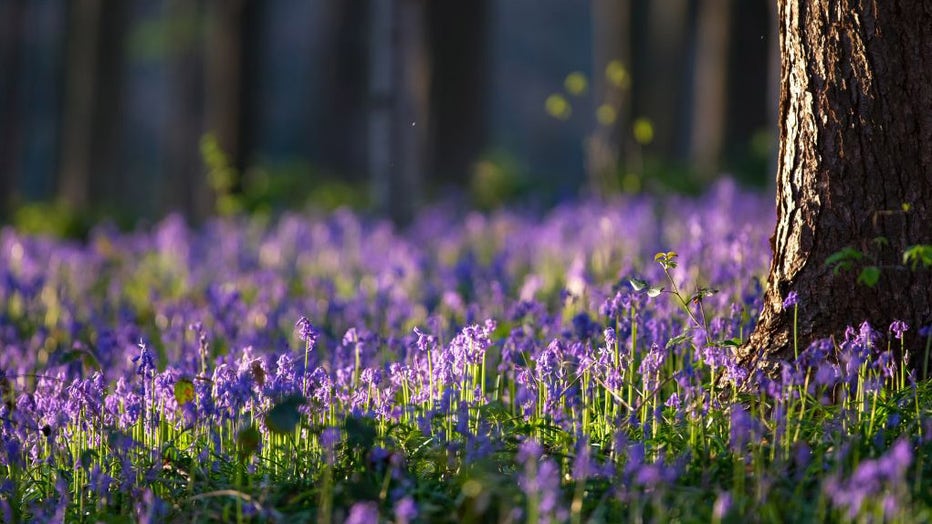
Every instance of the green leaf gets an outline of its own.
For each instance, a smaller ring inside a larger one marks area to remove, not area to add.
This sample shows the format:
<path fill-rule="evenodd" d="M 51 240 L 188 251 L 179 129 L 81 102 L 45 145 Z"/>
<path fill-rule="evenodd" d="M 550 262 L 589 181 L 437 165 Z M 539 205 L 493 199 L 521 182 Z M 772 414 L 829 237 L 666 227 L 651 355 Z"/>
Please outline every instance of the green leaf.
<path fill-rule="evenodd" d="M 846 247 L 826 257 L 825 266 L 834 266 L 834 273 L 836 274 L 841 270 L 845 270 L 850 269 L 855 261 L 861 260 L 865 255 L 852 247 Z"/>
<path fill-rule="evenodd" d="M 236 437 L 236 441 L 239 452 L 242 457 L 248 457 L 257 451 L 261 436 L 254 424 L 250 424 L 250 425 L 239 430 Z"/>
<path fill-rule="evenodd" d="M 195 398 L 195 388 L 193 383 L 190 379 L 184 378 L 180 378 L 174 385 L 174 396 L 179 405 L 182 405 L 189 402 L 193 402 Z"/>
<path fill-rule="evenodd" d="M 717 289 L 704 288 L 700 287 L 690 298 L 690 302 L 699 302 L 704 298 L 718 293 Z"/>
<path fill-rule="evenodd" d="M 914 245 L 908 247 L 903 254 L 903 263 L 915 270 L 920 264 L 926 268 L 932 267 L 932 245 Z"/>
<path fill-rule="evenodd" d="M 872 287 L 876 285 L 880 277 L 881 271 L 877 266 L 867 266 L 862 269 L 858 277 L 857 282 L 865 285 L 869 287 Z"/>
<path fill-rule="evenodd" d="M 659 296 L 664 290 L 664 288 L 660 287 L 651 287 L 646 292 L 647 296 L 653 298 Z"/>
<path fill-rule="evenodd" d="M 359 417 L 351 416 L 346 418 L 344 426 L 347 436 L 347 441 L 351 446 L 365 449 L 369 449 L 374 445 L 377 433 L 374 423 L 371 419 Z"/>
<path fill-rule="evenodd" d="M 648 284 L 645 280 L 633 277 L 634 278 L 629 279 L 629 282 L 634 291 L 639 292 L 647 288 Z"/>
<path fill-rule="evenodd" d="M 665 345 L 665 349 L 668 349 L 676 345 L 686 341 L 690 339 L 691 337 L 689 333 L 683 333 L 672 338 L 667 341 Z"/>
<path fill-rule="evenodd" d="M 293 432 L 295 428 L 300 420 L 300 415 L 298 408 L 306 403 L 305 397 L 298 395 L 294 395 L 286 398 L 279 402 L 268 411 L 265 418 L 266 425 L 271 432 L 278 434 L 287 434 Z"/>
<path fill-rule="evenodd" d="M 95 370 L 100 370 L 101 367 L 95 355 L 90 351 L 84 348 L 75 348 L 61 353 L 60 362 L 61 364 L 65 364 L 81 360 L 80 361 L 85 368 Z"/>
<path fill-rule="evenodd" d="M 82 467 L 89 470 L 94 463 L 99 457 L 99 453 L 94 449 L 85 449 L 81 452 L 79 462 Z"/>

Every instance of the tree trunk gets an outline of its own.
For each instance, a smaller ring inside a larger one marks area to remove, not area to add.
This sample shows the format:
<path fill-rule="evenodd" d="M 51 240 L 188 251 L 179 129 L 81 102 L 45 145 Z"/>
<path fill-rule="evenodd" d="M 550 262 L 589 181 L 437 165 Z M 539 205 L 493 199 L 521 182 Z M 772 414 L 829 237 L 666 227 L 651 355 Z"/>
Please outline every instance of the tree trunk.
<path fill-rule="evenodd" d="M 642 112 L 633 117 L 648 117 L 653 123 L 654 137 L 651 143 L 650 152 L 660 158 L 676 161 L 685 160 L 688 137 L 685 114 L 689 106 L 686 68 L 687 64 L 688 36 L 690 12 L 690 3 L 679 0 L 651 0 L 642 2 L 645 20 L 638 20 L 634 24 L 645 23 L 644 27 L 631 29 L 642 32 L 645 44 L 637 46 L 633 73 L 634 85 L 632 106 Z"/>
<path fill-rule="evenodd" d="M 369 140 L 369 170 L 374 203 L 377 209 L 401 223 L 409 221 L 420 202 L 423 183 L 423 171 L 426 158 L 430 80 L 429 58 L 426 50 L 425 7 L 424 0 L 370 0 L 370 15 L 369 95 L 370 99 Z"/>
<path fill-rule="evenodd" d="M 114 187 L 120 178 L 119 163 L 123 60 L 122 54 L 127 4 L 120 0 L 80 0 L 68 5 L 68 36 L 66 40 L 66 82 L 63 111 L 61 164 L 58 190 L 60 199 L 75 211 L 84 211 L 92 204 L 113 204 L 119 193 Z"/>
<path fill-rule="evenodd" d="M 616 85 L 608 77 L 607 70 L 612 62 L 616 61 L 629 68 L 631 64 L 630 39 L 631 2 L 627 0 L 591 0 L 592 36 L 592 57 L 593 63 L 592 78 L 594 107 L 592 112 L 597 115 L 600 107 L 604 105 L 615 111 L 613 117 L 600 122 L 597 116 L 586 142 L 586 168 L 589 181 L 589 191 L 596 196 L 612 193 L 618 189 L 618 178 L 619 164 L 622 160 L 630 123 L 627 84 Z"/>
<path fill-rule="evenodd" d="M 168 81 L 169 105 L 165 129 L 165 142 L 164 181 L 161 185 L 162 192 L 161 201 L 162 212 L 183 211 L 188 218 L 197 221 L 202 220 L 210 214 L 213 202 L 199 154 L 198 145 L 203 129 L 204 86 L 202 32 L 201 27 L 204 5 L 203 0 L 168 0 L 165 9 L 169 22 L 167 27 L 169 46 Z"/>
<path fill-rule="evenodd" d="M 694 68 L 692 94 L 693 99 L 690 126 L 689 151 L 690 166 L 697 171 L 701 178 L 707 181 L 718 175 L 724 141 L 726 118 L 726 97 L 728 74 L 729 16 L 730 0 L 707 0 L 698 4 L 694 53 Z"/>
<path fill-rule="evenodd" d="M 0 219 L 5 219 L 14 204 L 13 199 L 17 189 L 17 174 L 19 170 L 18 162 L 22 148 L 23 122 L 20 95 L 22 84 L 20 78 L 22 73 L 20 69 L 22 62 L 24 16 L 26 7 L 24 0 L 11 0 L 0 4 L 0 70 L 7 72 L 0 76 Z"/>
<path fill-rule="evenodd" d="M 84 0 L 74 2 L 67 10 L 66 65 L 67 69 L 63 110 L 61 164 L 57 190 L 62 201 L 72 209 L 82 210 L 87 206 L 88 200 L 96 95 L 98 79 L 98 55 L 97 51 L 101 20 L 104 8 L 104 0 Z"/>
<path fill-rule="evenodd" d="M 430 83 L 430 132 L 431 139 L 429 171 L 433 179 L 463 185 L 468 182 L 472 170 L 485 145 L 487 125 L 485 110 L 488 98 L 489 56 L 488 52 L 490 0 L 472 0 L 468 2 L 430 2 L 426 4 L 431 76 Z"/>
<path fill-rule="evenodd" d="M 780 131 L 781 137 L 777 183 L 777 226 L 771 241 L 774 252 L 760 321 L 740 355 L 745 363 L 772 370 L 774 362 L 794 358 L 794 308 L 782 306 L 790 291 L 798 294 L 798 351 L 803 351 L 812 340 L 834 336 L 838 342 L 846 327 L 866 321 L 883 334 L 894 319 L 909 323 L 905 346 L 915 357 L 922 346 L 916 330 L 932 320 L 932 269 L 910 269 L 902 265 L 903 249 L 915 244 L 932 244 L 932 68 L 932 8 L 922 0 L 892 2 L 888 0 L 780 0 L 779 7 L 781 57 Z M 866 255 L 849 270 L 836 272 L 826 264 L 827 257 L 848 246 Z M 880 267 L 880 278 L 872 288 L 856 281 L 861 270 L 868 265 Z"/>
<path fill-rule="evenodd" d="M 97 54 L 97 83 L 95 97 L 93 124 L 88 133 L 92 134 L 89 184 L 90 204 L 109 210 L 128 209 L 125 200 L 127 185 L 121 154 L 124 134 L 123 118 L 125 38 L 130 4 L 122 0 L 105 0 L 101 15 Z"/>
<path fill-rule="evenodd" d="M 207 131 L 214 134 L 221 148 L 227 155 L 233 166 L 241 173 L 245 166 L 241 140 L 243 85 L 242 58 L 243 16 L 245 8 L 245 0 L 210 0 L 207 4 L 205 57 L 205 84 L 204 111 Z"/>

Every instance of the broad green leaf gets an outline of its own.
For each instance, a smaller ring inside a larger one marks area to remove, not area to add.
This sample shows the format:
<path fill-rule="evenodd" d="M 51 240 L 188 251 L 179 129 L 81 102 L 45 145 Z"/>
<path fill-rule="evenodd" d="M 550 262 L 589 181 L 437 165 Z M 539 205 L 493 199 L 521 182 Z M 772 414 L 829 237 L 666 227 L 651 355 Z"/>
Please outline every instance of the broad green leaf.
<path fill-rule="evenodd" d="M 88 448 L 90 449 L 85 449 L 81 452 L 79 462 L 82 467 L 89 470 L 94 463 L 99 458 L 99 454 L 96 449 Z"/>
<path fill-rule="evenodd" d="M 845 270 L 849 269 L 853 266 L 853 262 L 860 260 L 864 257 L 864 254 L 857 250 L 851 247 L 846 247 L 826 257 L 825 266 L 834 266 L 834 273 L 837 273 L 841 270 Z"/>
<path fill-rule="evenodd" d="M 244 457 L 248 457 L 257 451 L 260 441 L 260 435 L 254 424 L 250 424 L 250 425 L 239 430 L 236 437 L 236 442 L 240 455 Z"/>
<path fill-rule="evenodd" d="M 634 278 L 629 279 L 629 282 L 634 291 L 639 292 L 647 288 L 648 284 L 645 280 L 638 278 Z"/>
<path fill-rule="evenodd" d="M 857 282 L 865 285 L 872 288 L 879 280 L 881 272 L 879 268 L 875 266 L 867 266 L 862 269 L 858 277 Z"/>
<path fill-rule="evenodd" d="M 914 270 L 921 264 L 924 268 L 932 267 L 932 245 L 914 245 L 907 248 L 903 254 L 903 264 L 908 265 Z"/>
<path fill-rule="evenodd" d="M 648 289 L 646 293 L 649 297 L 653 298 L 659 296 L 664 290 L 664 288 L 660 287 L 661 288 L 656 287 L 652 287 Z"/>
<path fill-rule="evenodd" d="M 374 445 L 377 432 L 373 421 L 368 418 L 351 416 L 346 418 L 344 425 L 347 436 L 348 443 L 354 447 L 365 449 L 369 449 Z"/>
<path fill-rule="evenodd" d="M 265 418 L 266 424 L 270 431 L 277 434 L 287 434 L 293 432 L 300 419 L 299 407 L 306 403 L 306 399 L 300 395 L 296 395 L 285 398 L 270 409 Z"/>
<path fill-rule="evenodd" d="M 179 405 L 182 405 L 189 402 L 193 402 L 195 398 L 195 388 L 193 382 L 189 379 L 185 378 L 181 378 L 174 384 L 174 396 Z"/>

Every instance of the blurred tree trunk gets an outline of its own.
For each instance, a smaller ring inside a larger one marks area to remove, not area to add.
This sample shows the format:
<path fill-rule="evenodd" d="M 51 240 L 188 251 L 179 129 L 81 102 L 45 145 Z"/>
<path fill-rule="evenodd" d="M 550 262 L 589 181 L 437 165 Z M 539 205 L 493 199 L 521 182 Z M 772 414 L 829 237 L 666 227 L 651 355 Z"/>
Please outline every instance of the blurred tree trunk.
<path fill-rule="evenodd" d="M 19 80 L 21 76 L 20 68 L 22 55 L 23 31 L 25 0 L 8 0 L 0 5 L 0 71 L 6 71 L 0 77 L 0 218 L 7 216 L 13 204 L 18 169 L 17 162 L 21 153 L 22 141 L 22 113 L 19 100 L 21 85 Z"/>
<path fill-rule="evenodd" d="M 781 87 L 781 65 L 780 20 L 776 2 L 768 1 L 770 18 L 769 25 L 770 29 L 768 47 L 768 68 L 767 99 L 771 102 L 768 106 L 768 127 L 772 133 L 770 167 L 769 173 L 777 173 L 779 168 L 778 162 L 779 156 L 779 148 L 777 142 L 780 132 L 780 123 L 779 104 L 773 102 L 780 99 Z M 775 190 L 775 181 L 777 177 L 773 176 L 768 184 L 768 189 Z"/>
<path fill-rule="evenodd" d="M 665 159 L 684 160 L 686 155 L 686 144 L 688 137 L 687 120 L 684 116 L 689 105 L 687 89 L 687 67 L 690 2 L 679 0 L 640 0 L 634 7 L 632 31 L 636 34 L 635 41 L 645 43 L 635 47 L 633 75 L 633 106 L 638 112 L 634 118 L 648 117 L 653 125 L 653 139 L 650 146 L 651 153 Z"/>
<path fill-rule="evenodd" d="M 369 87 L 366 83 L 366 72 L 373 70 L 368 66 L 369 44 L 367 39 L 369 23 L 368 0 L 339 0 L 320 4 L 326 21 L 321 24 L 327 30 L 316 37 L 315 45 L 320 47 L 324 58 L 321 69 L 314 72 L 326 79 L 322 84 L 320 98 L 327 101 L 319 120 L 311 124 L 325 131 L 309 137 L 309 141 L 317 144 L 319 151 L 315 156 L 321 163 L 321 167 L 337 173 L 346 180 L 356 184 L 365 183 L 368 166 L 366 160 L 367 154 L 366 141 L 359 138 L 366 136 L 370 113 L 368 102 Z"/>
<path fill-rule="evenodd" d="M 91 144 L 94 125 L 93 119 L 97 81 L 97 47 L 104 0 L 76 0 L 67 6 L 66 71 L 62 124 L 62 141 L 61 165 L 58 186 L 59 197 L 73 209 L 82 209 L 87 205 L 90 171 Z"/>
<path fill-rule="evenodd" d="M 98 43 L 98 73 L 99 77 L 96 96 L 92 147 L 91 151 L 89 184 L 93 202 L 98 202 L 110 210 L 128 207 L 124 201 L 124 187 L 127 176 L 122 170 L 123 108 L 125 77 L 125 49 L 124 45 L 128 19 L 128 3 L 122 0 L 112 0 L 104 3 L 101 24 L 101 37 Z"/>
<path fill-rule="evenodd" d="M 243 146 L 243 102 L 245 98 L 245 86 L 243 70 L 244 16 L 247 0 L 208 0 L 206 12 L 205 92 L 204 103 L 206 130 L 213 134 L 235 168 L 241 173 L 245 165 Z"/>
<path fill-rule="evenodd" d="M 181 211 L 190 219 L 201 220 L 210 214 L 213 204 L 199 153 L 199 143 L 203 129 L 203 111 L 204 103 L 202 42 L 203 0 L 168 0 L 166 7 L 168 54 L 168 111 L 165 130 L 165 145 L 166 149 L 162 190 L 162 212 Z"/>
<path fill-rule="evenodd" d="M 591 0 L 593 70 L 592 79 L 593 111 L 595 115 L 594 127 L 586 142 L 586 162 L 590 191 L 597 195 L 613 192 L 618 189 L 618 178 L 619 164 L 626 145 L 629 141 L 627 131 L 630 127 L 628 100 L 628 86 L 630 81 L 624 73 L 631 63 L 630 42 L 630 0 Z M 614 61 L 615 66 L 610 73 L 609 68 Z"/>
<path fill-rule="evenodd" d="M 369 96 L 370 100 L 369 145 L 369 170 L 375 208 L 402 223 L 411 219 L 422 197 L 428 123 L 430 70 L 426 42 L 425 19 L 425 0 L 370 0 Z"/>
<path fill-rule="evenodd" d="M 794 358 L 793 309 L 782 305 L 790 292 L 798 293 L 798 348 L 801 352 L 814 339 L 832 336 L 839 340 L 847 326 L 866 320 L 878 331 L 886 332 L 893 319 L 909 323 L 905 346 L 914 353 L 924 347 L 916 330 L 932 321 L 932 269 L 910 269 L 902 265 L 902 255 L 907 246 L 932 243 L 932 70 L 932 12 L 925 1 L 781 0 L 779 6 L 782 64 L 780 106 L 781 141 L 777 185 L 777 225 L 772 240 L 774 254 L 759 323 L 742 352 L 744 362 L 772 371 L 776 361 Z M 854 271 L 834 272 L 825 259 L 847 246 L 860 251 L 872 261 L 855 263 Z M 873 287 L 855 282 L 862 267 L 868 263 L 880 269 L 879 279 Z"/>
<path fill-rule="evenodd" d="M 770 12 L 775 3 L 758 1 L 750 2 L 732 1 L 729 19 L 729 52 L 726 97 L 726 129 L 720 169 L 728 168 L 737 176 L 760 185 L 776 179 L 775 163 L 771 166 L 768 162 L 777 156 L 773 153 L 776 143 L 776 120 L 770 118 L 775 115 L 779 96 L 777 91 L 771 89 L 770 52 L 776 53 L 777 70 L 779 65 L 779 51 L 775 42 L 777 34 L 774 18 Z M 778 70 L 775 86 L 779 87 Z"/>
<path fill-rule="evenodd" d="M 698 3 L 694 51 L 694 64 L 693 85 L 691 91 L 693 97 L 690 127 L 689 150 L 690 167 L 698 173 L 701 179 L 709 180 L 719 173 L 724 141 L 726 118 L 726 97 L 728 73 L 729 30 L 730 0 L 703 0 Z"/>
<path fill-rule="evenodd" d="M 90 203 L 92 192 L 96 200 L 105 196 L 94 190 L 101 187 L 109 189 L 117 178 L 121 115 L 120 104 L 122 89 L 122 46 L 125 25 L 126 3 L 120 0 L 76 0 L 67 6 L 66 70 L 62 128 L 62 148 L 58 192 L 61 200 L 76 211 L 84 211 Z"/>
<path fill-rule="evenodd" d="M 431 137 L 429 166 L 432 178 L 464 184 L 468 182 L 472 169 L 485 144 L 487 122 L 485 112 L 488 95 L 489 64 L 487 47 L 489 35 L 489 0 L 472 0 L 468 2 L 427 2 L 431 72 L 430 81 L 430 123 Z"/>

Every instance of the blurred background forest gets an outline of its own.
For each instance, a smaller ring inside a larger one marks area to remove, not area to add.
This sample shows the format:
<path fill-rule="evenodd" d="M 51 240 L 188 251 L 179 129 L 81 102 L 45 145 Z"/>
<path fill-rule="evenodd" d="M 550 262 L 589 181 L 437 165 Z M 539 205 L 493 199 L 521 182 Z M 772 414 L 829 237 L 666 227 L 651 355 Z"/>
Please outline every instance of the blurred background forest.
<path fill-rule="evenodd" d="M 775 133 L 777 51 L 773 7 L 765 0 L 133 0 L 1 0 L 0 5 L 0 218 L 24 228 L 74 234 L 103 217 L 127 226 L 179 210 L 195 223 L 210 215 L 347 205 L 407 220 L 424 202 L 450 196 L 484 208 L 524 198 L 547 204 L 575 195 L 696 190 L 725 173 L 753 186 L 770 184 Z"/>

